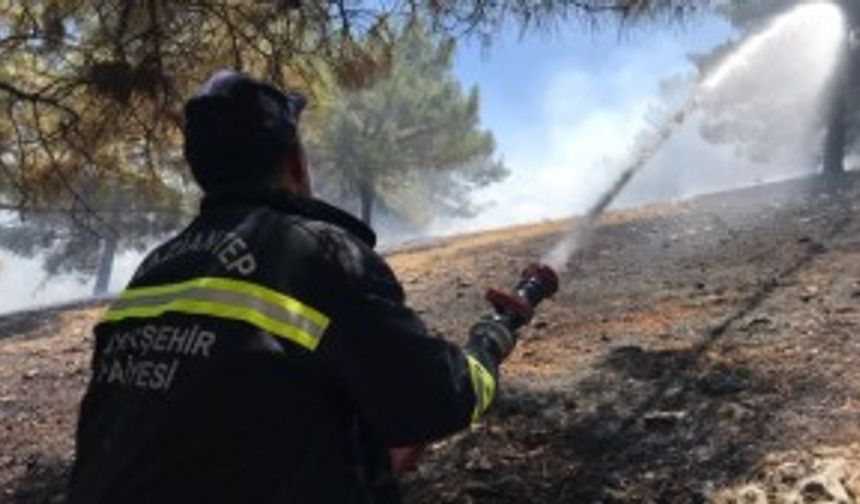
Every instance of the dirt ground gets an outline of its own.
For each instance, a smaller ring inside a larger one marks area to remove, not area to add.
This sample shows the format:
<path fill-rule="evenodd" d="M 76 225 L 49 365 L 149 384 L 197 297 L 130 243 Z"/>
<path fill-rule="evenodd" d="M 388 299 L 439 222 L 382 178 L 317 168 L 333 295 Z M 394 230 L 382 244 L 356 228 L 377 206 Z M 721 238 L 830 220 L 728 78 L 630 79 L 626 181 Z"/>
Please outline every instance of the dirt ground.
<path fill-rule="evenodd" d="M 418 471 L 405 480 L 407 503 L 657 503 L 860 503 L 860 209 L 860 185 L 852 177 L 831 187 L 816 180 L 796 181 L 607 215 L 591 243 L 573 258 L 559 294 L 543 306 L 531 327 L 523 331 L 517 350 L 504 367 L 500 395 L 490 415 L 476 427 L 432 446 Z M 102 307 L 88 306 L 0 317 L 0 502 L 23 503 L 62 502 L 78 402 L 87 378 L 91 327 Z M 538 258 L 558 239 L 570 223 L 551 222 L 441 241 L 388 255 L 409 294 L 409 300 L 435 329 L 451 339 L 463 341 L 467 327 L 487 308 L 480 295 L 486 286 L 510 287 L 526 264 Z"/>

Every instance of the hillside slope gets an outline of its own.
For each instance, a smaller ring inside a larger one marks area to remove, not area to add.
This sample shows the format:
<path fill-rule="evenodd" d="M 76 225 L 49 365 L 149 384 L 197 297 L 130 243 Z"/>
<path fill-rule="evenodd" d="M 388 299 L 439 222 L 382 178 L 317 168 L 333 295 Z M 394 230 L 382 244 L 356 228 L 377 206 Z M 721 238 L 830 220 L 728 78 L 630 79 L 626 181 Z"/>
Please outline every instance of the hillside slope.
<path fill-rule="evenodd" d="M 799 496 L 812 502 L 858 502 L 860 491 L 860 234 L 860 192 L 852 178 L 838 189 L 819 187 L 816 181 L 800 181 L 711 196 L 685 203 L 610 213 L 590 244 L 574 258 L 559 295 L 545 305 L 504 368 L 501 394 L 489 418 L 469 431 L 432 446 L 422 466 L 405 483 L 409 503 L 468 502 L 620 502 L 779 502 L 774 499 Z M 62 502 L 62 485 L 71 455 L 76 405 L 86 381 L 91 326 L 102 308 L 92 307 L 0 318 L 0 495 L 0 502 Z M 405 285 L 412 304 L 445 336 L 461 342 L 469 325 L 486 309 L 481 290 L 490 285 L 510 287 L 524 265 L 540 257 L 560 235 L 568 223 L 549 223 L 458 238 L 392 254 L 389 258 Z"/>

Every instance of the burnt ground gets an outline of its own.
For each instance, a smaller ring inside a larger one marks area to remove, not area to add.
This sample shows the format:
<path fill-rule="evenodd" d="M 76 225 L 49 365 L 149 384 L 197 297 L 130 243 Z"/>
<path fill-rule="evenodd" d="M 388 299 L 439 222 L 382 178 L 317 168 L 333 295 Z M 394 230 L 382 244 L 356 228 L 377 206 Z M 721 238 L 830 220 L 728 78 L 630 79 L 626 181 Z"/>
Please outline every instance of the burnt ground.
<path fill-rule="evenodd" d="M 854 176 L 830 187 L 811 179 L 710 196 L 683 203 L 615 212 L 606 216 L 593 241 L 573 258 L 559 294 L 544 305 L 504 367 L 500 395 L 490 415 L 474 428 L 432 446 L 418 471 L 405 479 L 408 503 L 777 503 L 860 502 L 860 201 L 860 186 Z M 18 314 L 0 320 L 0 502 L 25 503 L 60 502 L 72 449 L 76 407 L 87 378 L 91 327 L 102 309 L 97 306 Z M 487 308 L 481 298 L 483 287 L 512 285 L 523 266 L 541 256 L 560 236 L 568 224 L 552 222 L 452 239 L 390 254 L 389 259 L 404 283 L 413 305 L 445 336 L 463 342 L 466 328 Z"/>

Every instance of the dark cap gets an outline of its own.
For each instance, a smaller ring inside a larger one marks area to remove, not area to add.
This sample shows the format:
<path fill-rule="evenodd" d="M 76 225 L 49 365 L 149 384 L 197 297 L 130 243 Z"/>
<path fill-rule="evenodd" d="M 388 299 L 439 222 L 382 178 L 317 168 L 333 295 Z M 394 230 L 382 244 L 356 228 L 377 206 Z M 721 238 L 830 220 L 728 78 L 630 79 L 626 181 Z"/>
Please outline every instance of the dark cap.
<path fill-rule="evenodd" d="M 283 160 L 298 144 L 297 128 L 300 116 L 307 103 L 303 95 L 281 90 L 272 85 L 235 71 L 223 70 L 214 74 L 185 105 L 185 155 L 200 186 L 206 191 L 232 187 L 265 185 L 276 177 Z"/>
<path fill-rule="evenodd" d="M 212 97 L 217 97 L 234 103 L 238 106 L 246 107 L 257 112 L 260 119 L 264 121 L 280 121 L 293 128 L 297 127 L 300 116 L 307 103 L 306 97 L 294 92 L 280 90 L 274 86 L 241 73 L 231 70 L 222 70 L 215 73 L 198 91 L 190 101 Z"/>

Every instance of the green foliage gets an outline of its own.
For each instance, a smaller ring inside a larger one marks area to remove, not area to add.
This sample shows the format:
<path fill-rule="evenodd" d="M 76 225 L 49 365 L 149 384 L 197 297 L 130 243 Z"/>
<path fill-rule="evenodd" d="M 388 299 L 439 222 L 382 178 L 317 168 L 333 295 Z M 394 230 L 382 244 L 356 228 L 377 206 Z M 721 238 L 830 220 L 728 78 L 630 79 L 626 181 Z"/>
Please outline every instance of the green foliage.
<path fill-rule="evenodd" d="M 504 177 L 507 172 L 492 156 L 495 147 L 492 134 L 479 128 L 479 96 L 476 88 L 465 94 L 452 72 L 453 43 L 431 35 L 418 24 L 412 24 L 396 41 L 389 72 L 371 87 L 334 96 L 328 107 L 327 119 L 321 126 L 318 135 L 308 140 L 313 163 L 320 174 L 322 189 L 341 199 L 359 196 L 362 217 L 370 222 L 374 202 L 381 197 L 388 207 L 410 217 L 414 225 L 425 224 L 432 216 L 430 212 L 445 212 L 463 215 L 475 211 L 468 199 L 469 192 Z"/>
<path fill-rule="evenodd" d="M 19 223 L 0 229 L 0 245 L 20 255 L 45 254 L 47 273 L 92 272 L 105 241 L 118 242 L 118 250 L 138 248 L 186 220 L 192 190 L 181 154 L 181 105 L 200 83 L 219 68 L 232 67 L 265 77 L 282 85 L 299 85 L 314 92 L 324 58 L 345 67 L 357 60 L 368 74 L 374 72 L 380 54 L 354 45 L 333 26 L 339 19 L 317 6 L 298 12 L 284 2 L 192 2 L 165 0 L 127 1 L 44 0 L 31 2 L 0 1 L 0 209 L 18 213 Z M 344 80 L 360 81 L 360 71 L 340 72 Z M 384 39 L 384 27 L 377 27 L 367 39 Z"/>
<path fill-rule="evenodd" d="M 651 14 L 680 15 L 709 2 L 690 0 L 509 0 L 490 3 L 480 0 L 457 2 L 382 2 L 311 0 L 244 1 L 126 0 L 0 0 L 0 131 L 0 164 L 2 204 L 24 207 L 51 203 L 58 194 L 71 191 L 67 184 L 81 171 L 98 173 L 121 171 L 137 174 L 142 183 L 153 180 L 174 182 L 185 175 L 177 150 L 182 101 L 215 70 L 230 67 L 267 78 L 280 85 L 298 86 L 319 94 L 331 75 L 342 88 L 357 89 L 367 85 L 390 66 L 391 50 L 395 43 L 390 26 L 392 18 L 400 27 L 421 20 L 438 32 L 457 35 L 491 36 L 507 20 L 539 28 L 576 14 L 611 14 L 629 18 Z"/>
<path fill-rule="evenodd" d="M 718 7 L 718 11 L 728 19 L 734 26 L 745 29 L 753 28 L 759 26 L 778 13 L 797 2 L 796 0 L 731 0 Z"/>

